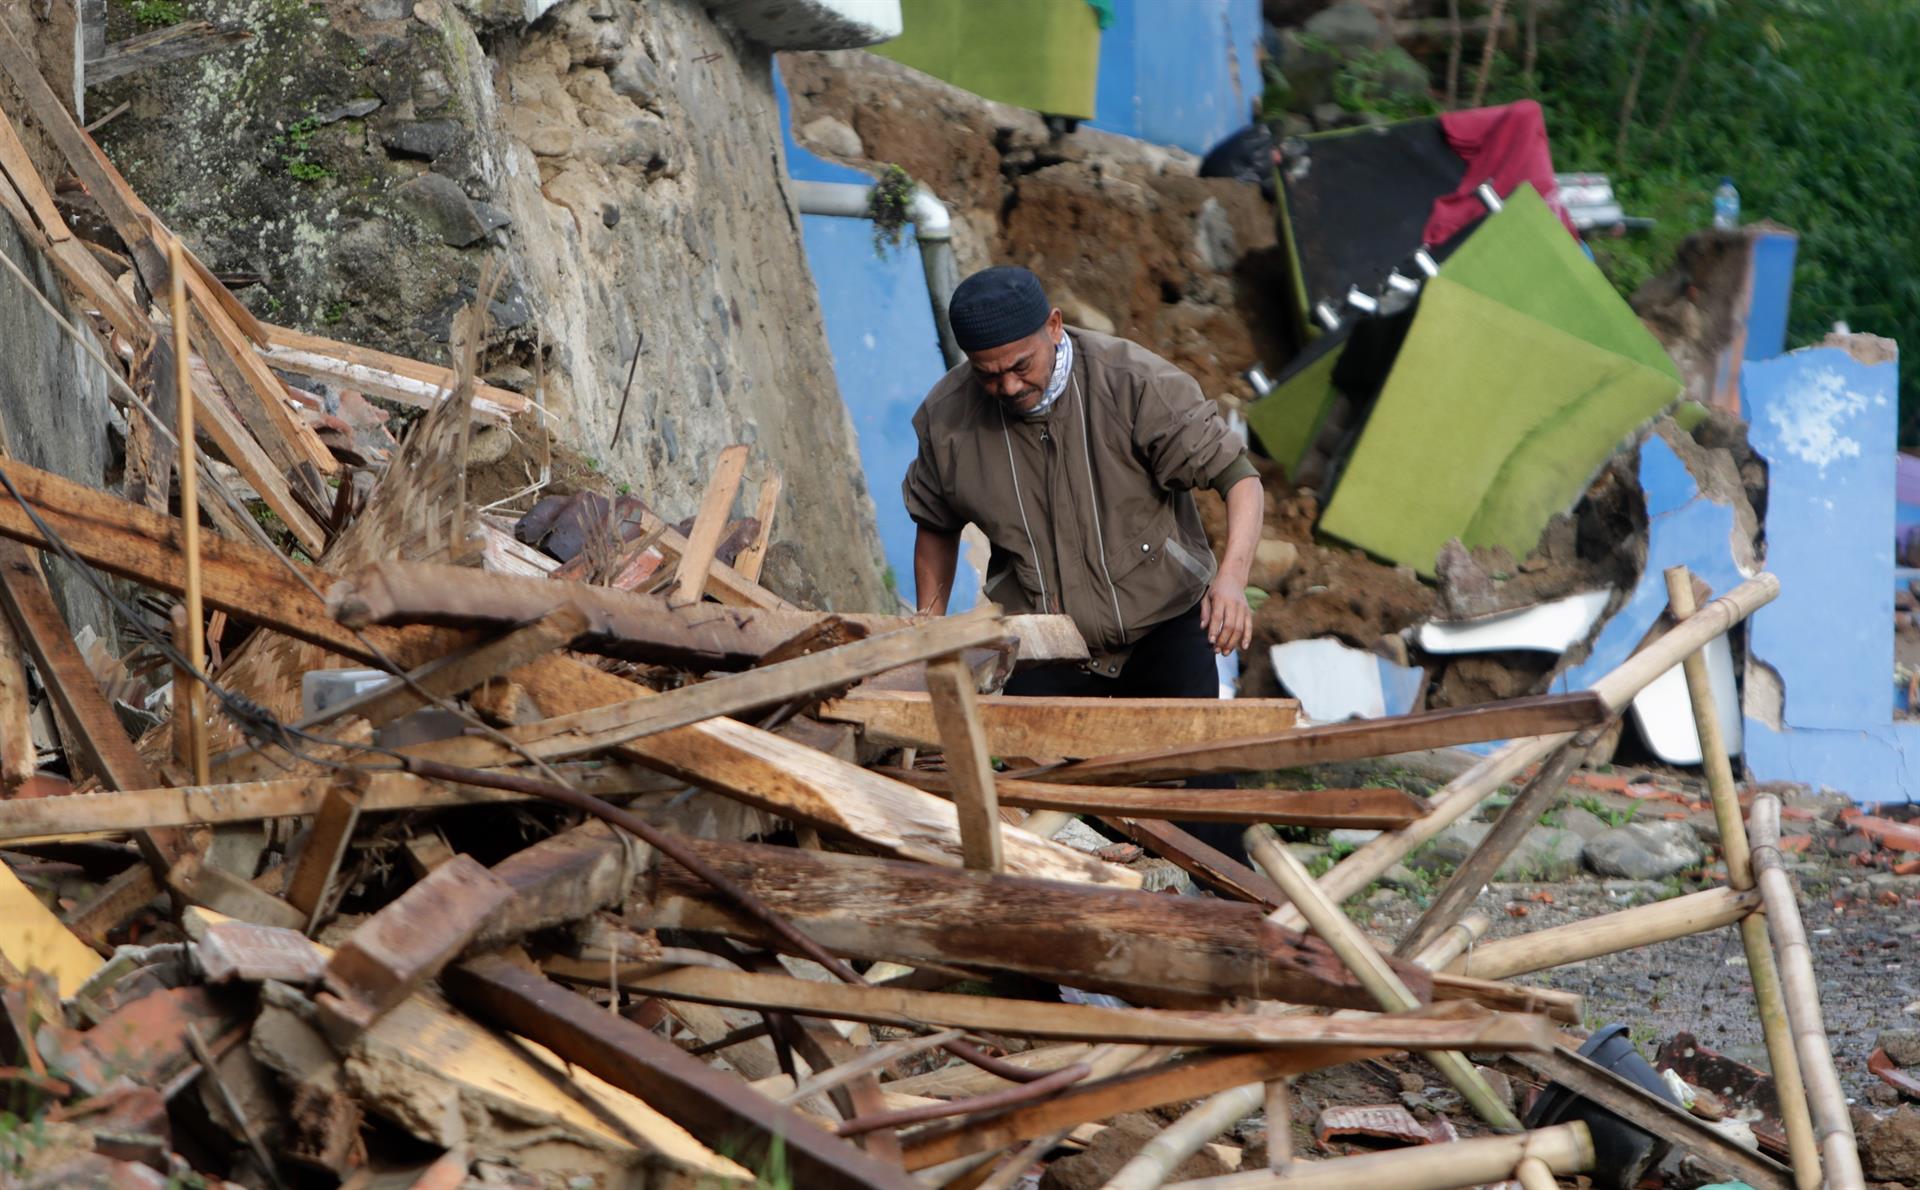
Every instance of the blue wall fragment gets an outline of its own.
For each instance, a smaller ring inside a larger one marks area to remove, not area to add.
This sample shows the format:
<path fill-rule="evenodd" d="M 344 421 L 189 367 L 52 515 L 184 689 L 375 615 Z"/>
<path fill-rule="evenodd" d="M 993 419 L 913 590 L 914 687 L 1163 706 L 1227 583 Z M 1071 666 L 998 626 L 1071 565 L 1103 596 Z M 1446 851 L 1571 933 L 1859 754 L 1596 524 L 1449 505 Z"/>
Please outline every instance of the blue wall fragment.
<path fill-rule="evenodd" d="M 1094 127 L 1203 154 L 1221 139 L 1247 125 L 1263 85 L 1255 52 L 1261 36 L 1260 0 L 1114 0 L 1114 21 L 1102 34 Z"/>
<path fill-rule="evenodd" d="M 1750 626 L 1746 737 L 1748 771 L 1755 780 L 1787 780 L 1844 792 L 1859 801 L 1911 800 L 1920 789 L 1920 723 L 1894 723 L 1892 622 L 1897 364 L 1863 363 L 1839 346 L 1806 349 L 1742 369 L 1743 400 L 1752 413 L 1750 440 L 1769 465 L 1767 566 L 1781 578 L 1782 596 L 1756 613 Z M 1766 666 L 1777 676 L 1780 703 L 1768 706 L 1774 685 L 1753 667 Z"/>

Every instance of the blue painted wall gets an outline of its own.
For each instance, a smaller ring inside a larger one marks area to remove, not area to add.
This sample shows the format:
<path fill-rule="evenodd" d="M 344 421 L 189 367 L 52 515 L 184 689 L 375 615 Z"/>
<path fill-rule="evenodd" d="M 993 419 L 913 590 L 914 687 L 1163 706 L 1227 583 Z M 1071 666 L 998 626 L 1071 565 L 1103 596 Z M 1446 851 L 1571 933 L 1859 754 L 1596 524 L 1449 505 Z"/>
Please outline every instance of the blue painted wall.
<path fill-rule="evenodd" d="M 873 499 L 882 549 L 902 597 L 912 601 L 912 558 L 915 529 L 901 502 L 900 484 L 918 446 L 910 421 L 922 398 L 946 371 L 935 329 L 919 251 L 909 235 L 898 248 L 881 257 L 875 253 L 870 222 L 827 216 L 802 216 L 802 237 L 817 289 L 838 385 L 857 434 L 859 453 Z M 775 88 L 780 107 L 788 171 L 797 180 L 870 184 L 870 176 L 813 155 L 793 141 L 787 92 L 776 71 Z M 978 594 L 978 575 L 962 561 L 949 607 L 956 612 L 973 606 Z"/>
<path fill-rule="evenodd" d="M 1114 21 L 1102 34 L 1094 127 L 1202 154 L 1224 137 L 1248 124 L 1262 86 L 1255 52 L 1261 36 L 1260 0 L 1114 0 Z"/>
<path fill-rule="evenodd" d="M 1782 596 L 1754 614 L 1749 633 L 1746 758 L 1754 780 L 1787 780 L 1837 790 L 1863 802 L 1914 800 L 1920 793 L 1920 722 L 1894 722 L 1892 617 L 1897 364 L 1864 364 L 1836 346 L 1806 349 L 1742 369 L 1743 399 L 1752 412 L 1750 440 L 1768 465 L 1767 566 L 1781 578 Z M 1755 664 L 1774 670 L 1784 694 L 1777 725 L 1752 717 L 1763 708 L 1753 690 Z"/>

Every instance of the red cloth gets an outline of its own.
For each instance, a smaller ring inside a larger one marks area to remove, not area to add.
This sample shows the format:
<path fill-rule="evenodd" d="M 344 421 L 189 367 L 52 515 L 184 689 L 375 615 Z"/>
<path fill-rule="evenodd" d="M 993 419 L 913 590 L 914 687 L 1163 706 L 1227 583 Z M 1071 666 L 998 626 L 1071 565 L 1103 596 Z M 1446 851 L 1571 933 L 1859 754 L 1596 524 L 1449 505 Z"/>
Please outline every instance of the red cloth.
<path fill-rule="evenodd" d="M 1524 182 L 1530 183 L 1577 239 L 1577 233 L 1559 197 L 1543 113 L 1537 101 L 1523 100 L 1508 105 L 1446 113 L 1438 117 L 1449 146 L 1467 162 L 1459 188 L 1435 201 L 1422 237 L 1428 247 L 1442 244 L 1486 211 L 1474 192 L 1481 183 L 1491 180 L 1497 193 L 1504 198 Z"/>

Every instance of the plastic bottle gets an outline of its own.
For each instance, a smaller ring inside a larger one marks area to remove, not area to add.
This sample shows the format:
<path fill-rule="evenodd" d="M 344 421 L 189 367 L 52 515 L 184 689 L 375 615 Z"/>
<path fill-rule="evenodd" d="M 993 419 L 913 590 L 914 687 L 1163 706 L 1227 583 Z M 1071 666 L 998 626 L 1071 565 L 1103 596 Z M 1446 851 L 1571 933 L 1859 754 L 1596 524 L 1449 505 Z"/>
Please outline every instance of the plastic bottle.
<path fill-rule="evenodd" d="M 1713 195 L 1712 203 L 1714 228 L 1722 230 L 1732 230 L 1738 228 L 1740 221 L 1740 196 L 1730 177 L 1722 177 Z"/>

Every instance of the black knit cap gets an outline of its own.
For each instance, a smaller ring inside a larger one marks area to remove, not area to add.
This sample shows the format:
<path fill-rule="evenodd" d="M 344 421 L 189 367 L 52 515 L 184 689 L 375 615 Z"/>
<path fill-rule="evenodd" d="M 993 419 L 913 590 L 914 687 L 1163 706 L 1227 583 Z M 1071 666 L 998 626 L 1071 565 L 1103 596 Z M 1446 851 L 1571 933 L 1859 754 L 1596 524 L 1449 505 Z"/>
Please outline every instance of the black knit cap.
<path fill-rule="evenodd" d="M 1051 306 L 1037 277 L 1029 270 L 1015 265 L 987 268 L 968 277 L 955 290 L 949 304 L 949 319 L 958 347 L 968 352 L 994 348 L 1019 340 L 1040 330 L 1051 314 Z"/>

